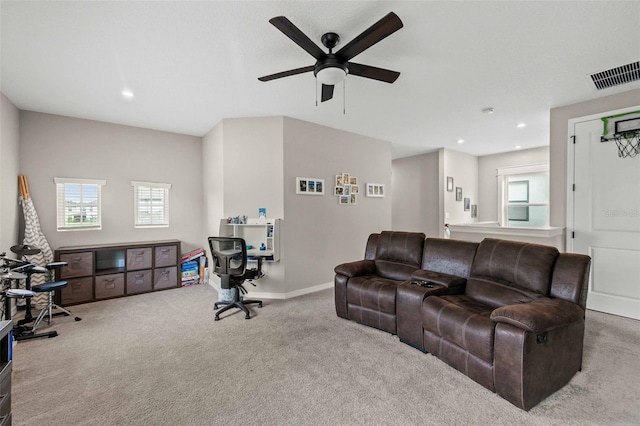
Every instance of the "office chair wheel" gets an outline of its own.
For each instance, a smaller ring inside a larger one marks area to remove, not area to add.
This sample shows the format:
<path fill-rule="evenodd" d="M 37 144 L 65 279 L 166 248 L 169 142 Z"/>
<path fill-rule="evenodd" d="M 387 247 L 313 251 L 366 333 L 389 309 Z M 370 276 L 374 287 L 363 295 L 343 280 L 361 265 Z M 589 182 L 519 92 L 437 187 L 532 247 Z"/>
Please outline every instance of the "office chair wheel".
<path fill-rule="evenodd" d="M 82 319 L 78 317 L 74 317 L 74 320 L 77 321 L 81 321 Z"/>
<path fill-rule="evenodd" d="M 214 321 L 219 321 L 220 319 L 217 315 L 214 317 Z"/>
<path fill-rule="evenodd" d="M 249 314 L 246 314 L 245 319 L 246 320 L 250 319 L 251 318 Z"/>

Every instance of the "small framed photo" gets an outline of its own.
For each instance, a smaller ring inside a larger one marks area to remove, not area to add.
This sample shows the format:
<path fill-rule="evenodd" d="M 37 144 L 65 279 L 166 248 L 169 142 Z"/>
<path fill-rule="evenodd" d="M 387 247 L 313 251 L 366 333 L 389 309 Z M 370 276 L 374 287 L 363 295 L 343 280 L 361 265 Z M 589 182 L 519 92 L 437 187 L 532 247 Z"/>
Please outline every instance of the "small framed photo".
<path fill-rule="evenodd" d="M 385 195 L 384 184 L 371 183 L 367 183 L 366 186 L 366 196 L 369 197 L 384 197 Z"/>
<path fill-rule="evenodd" d="M 335 176 L 335 186 L 338 187 L 342 187 L 343 185 L 343 183 L 342 174 L 340 174 Z"/>
<path fill-rule="evenodd" d="M 342 205 L 348 205 L 350 200 L 350 197 L 348 196 L 340 196 L 339 199 L 339 204 Z"/>
<path fill-rule="evenodd" d="M 357 177 L 355 177 L 351 176 L 348 183 L 351 185 L 357 185 Z"/>
<path fill-rule="evenodd" d="M 313 195 L 324 195 L 324 179 L 313 178 L 297 177 L 296 180 L 296 194 Z"/>
<path fill-rule="evenodd" d="M 349 173 L 344 173 L 343 171 L 342 176 L 342 184 L 345 185 L 350 184 L 350 178 Z"/>
<path fill-rule="evenodd" d="M 357 203 L 357 195 L 352 193 L 350 196 L 350 204 L 352 205 L 356 205 Z"/>
<path fill-rule="evenodd" d="M 356 184 L 352 184 L 350 190 L 351 194 L 358 194 L 359 192 L 359 186 Z"/>
<path fill-rule="evenodd" d="M 336 186 L 334 189 L 334 195 L 337 196 L 341 196 L 343 195 L 344 187 L 342 186 Z"/>
<path fill-rule="evenodd" d="M 456 187 L 456 201 L 462 201 L 462 188 L 460 187 Z"/>
<path fill-rule="evenodd" d="M 464 211 L 469 211 L 470 209 L 470 198 L 464 198 Z"/>
<path fill-rule="evenodd" d="M 453 192 L 454 188 L 454 182 L 453 177 L 447 177 L 447 179 L 446 190 L 449 192 Z"/>
<path fill-rule="evenodd" d="M 471 205 L 471 217 L 473 218 L 477 218 L 477 205 Z"/>
<path fill-rule="evenodd" d="M 343 186 L 343 195 L 347 196 L 351 194 L 351 185 L 347 185 L 349 184 Z"/>

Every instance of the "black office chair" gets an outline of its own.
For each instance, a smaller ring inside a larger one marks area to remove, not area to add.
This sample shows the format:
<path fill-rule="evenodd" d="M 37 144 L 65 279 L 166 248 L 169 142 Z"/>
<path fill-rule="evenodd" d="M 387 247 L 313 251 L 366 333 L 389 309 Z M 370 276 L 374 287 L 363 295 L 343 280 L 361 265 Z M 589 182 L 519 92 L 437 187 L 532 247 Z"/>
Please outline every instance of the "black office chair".
<path fill-rule="evenodd" d="M 259 279 L 262 275 L 261 268 L 261 262 L 258 262 L 258 269 L 247 269 L 247 252 L 245 240 L 241 238 L 221 237 L 209 237 L 208 240 L 213 260 L 213 272 L 221 278 L 221 289 L 233 289 L 233 299 L 228 302 L 216 302 L 213 309 L 218 310 L 215 315 L 215 321 L 220 320 L 219 315 L 224 312 L 232 308 L 238 308 L 245 312 L 245 319 L 250 319 L 250 313 L 246 306 L 250 304 L 257 304 L 260 309 L 262 306 L 262 301 L 258 300 L 248 300 L 243 298 L 242 294 L 248 293 L 242 284 L 247 280 Z M 226 305 L 220 309 L 219 305 Z"/>

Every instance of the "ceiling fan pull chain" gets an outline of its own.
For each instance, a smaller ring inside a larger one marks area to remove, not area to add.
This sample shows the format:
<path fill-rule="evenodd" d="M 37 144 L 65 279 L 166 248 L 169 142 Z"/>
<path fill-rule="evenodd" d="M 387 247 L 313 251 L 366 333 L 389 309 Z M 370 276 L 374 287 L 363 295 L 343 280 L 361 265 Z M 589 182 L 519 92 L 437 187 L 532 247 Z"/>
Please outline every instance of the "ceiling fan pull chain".
<path fill-rule="evenodd" d="M 318 83 L 316 78 L 314 78 L 315 82 L 315 91 L 316 99 L 315 104 L 317 108 L 318 105 Z"/>

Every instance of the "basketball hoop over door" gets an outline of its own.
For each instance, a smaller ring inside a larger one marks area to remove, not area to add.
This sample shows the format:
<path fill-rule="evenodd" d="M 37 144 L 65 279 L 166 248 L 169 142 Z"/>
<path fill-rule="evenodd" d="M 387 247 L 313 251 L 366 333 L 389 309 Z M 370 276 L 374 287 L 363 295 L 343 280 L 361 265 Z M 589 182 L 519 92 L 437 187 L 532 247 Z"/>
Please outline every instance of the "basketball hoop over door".
<path fill-rule="evenodd" d="M 613 136 L 607 138 L 609 121 L 611 119 L 633 114 L 640 114 L 640 110 L 628 113 L 622 114 L 602 118 L 604 126 L 603 134 L 601 137 L 601 142 L 615 141 L 618 151 L 618 156 L 622 158 L 633 158 L 640 154 L 640 117 L 615 121 L 614 128 L 615 128 Z"/>

